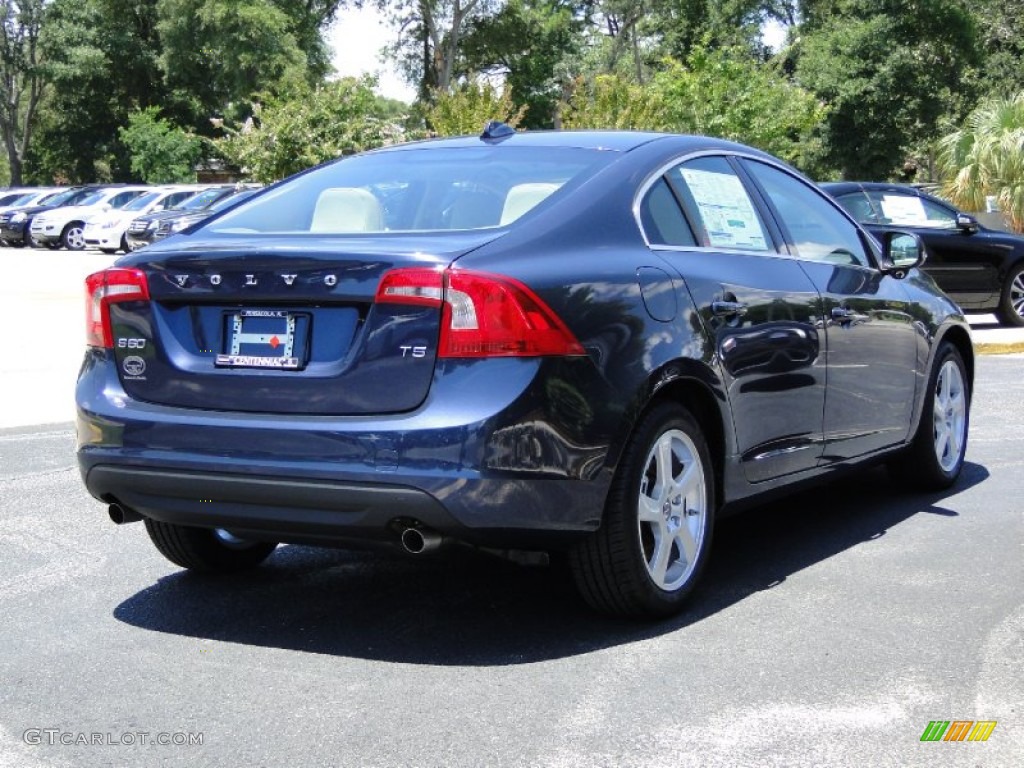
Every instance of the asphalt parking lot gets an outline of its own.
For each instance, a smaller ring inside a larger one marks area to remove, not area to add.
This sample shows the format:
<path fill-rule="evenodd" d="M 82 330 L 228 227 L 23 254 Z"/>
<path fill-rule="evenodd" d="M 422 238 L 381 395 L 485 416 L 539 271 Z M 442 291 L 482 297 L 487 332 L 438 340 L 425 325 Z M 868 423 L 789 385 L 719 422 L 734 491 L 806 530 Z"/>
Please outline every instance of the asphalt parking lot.
<path fill-rule="evenodd" d="M 1017 766 L 1024 751 L 1024 520 L 1018 501 L 1024 494 L 1024 355 L 987 355 L 980 359 L 967 464 L 959 485 L 942 495 L 908 495 L 880 468 L 760 508 L 720 525 L 706 582 L 686 613 L 668 622 L 642 625 L 604 620 L 585 609 L 560 568 L 524 568 L 466 551 L 439 560 L 283 546 L 256 574 L 217 580 L 180 573 L 154 552 L 141 525 L 115 527 L 81 486 L 74 463 L 71 394 L 82 343 L 81 277 L 112 259 L 96 254 L 0 251 L 8 277 L 0 289 L 3 328 L 31 338 L 0 370 L 4 395 L 0 439 L 0 768 L 103 765 L 553 766 Z M 932 720 L 997 721 L 988 742 L 926 743 L 919 738 Z M 978 318 L 977 342 L 1024 345 L 1024 332 L 1005 332 Z"/>

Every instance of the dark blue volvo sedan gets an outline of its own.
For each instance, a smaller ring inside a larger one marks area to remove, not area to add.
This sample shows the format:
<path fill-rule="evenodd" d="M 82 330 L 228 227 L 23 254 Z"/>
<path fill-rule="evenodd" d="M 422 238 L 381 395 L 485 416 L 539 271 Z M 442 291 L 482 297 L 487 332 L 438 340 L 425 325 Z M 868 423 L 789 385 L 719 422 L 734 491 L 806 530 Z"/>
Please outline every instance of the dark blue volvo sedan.
<path fill-rule="evenodd" d="M 238 206 L 87 278 L 87 351 L 77 388 L 79 461 L 85 484 L 117 523 L 143 520 L 156 549 L 177 565 L 199 571 L 231 571 L 257 566 L 282 542 L 332 546 L 379 543 L 420 554 L 449 541 L 508 551 L 566 551 L 582 596 L 599 610 L 630 616 L 662 616 L 679 610 L 707 562 L 715 519 L 787 486 L 881 459 L 921 488 L 947 488 L 961 471 L 967 440 L 973 361 L 969 332 L 959 309 L 918 268 L 925 256 L 916 235 L 891 231 L 876 241 L 807 179 L 765 153 L 711 138 L 628 132 L 518 133 L 492 123 L 481 136 L 393 146 L 321 166 L 264 190 Z"/>

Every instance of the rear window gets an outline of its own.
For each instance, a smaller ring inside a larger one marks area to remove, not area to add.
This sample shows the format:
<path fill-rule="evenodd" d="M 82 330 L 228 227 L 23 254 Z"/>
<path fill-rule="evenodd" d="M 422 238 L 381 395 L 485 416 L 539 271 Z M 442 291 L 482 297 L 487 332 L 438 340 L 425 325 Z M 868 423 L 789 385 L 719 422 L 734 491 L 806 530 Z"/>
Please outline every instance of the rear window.
<path fill-rule="evenodd" d="M 354 156 L 299 176 L 214 221 L 208 231 L 227 234 L 256 233 L 278 234 L 295 233 L 338 234 L 481 229 L 508 225 L 569 186 L 577 185 L 618 156 L 614 152 L 588 149 L 489 146 L 458 148 L 416 148 Z"/>

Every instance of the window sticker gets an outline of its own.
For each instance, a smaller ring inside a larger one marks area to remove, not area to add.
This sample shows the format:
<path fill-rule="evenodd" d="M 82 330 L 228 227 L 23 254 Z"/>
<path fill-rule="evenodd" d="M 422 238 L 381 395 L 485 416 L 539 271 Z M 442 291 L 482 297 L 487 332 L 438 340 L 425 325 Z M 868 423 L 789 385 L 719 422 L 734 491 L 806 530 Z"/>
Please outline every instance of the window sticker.
<path fill-rule="evenodd" d="M 760 250 L 769 249 L 756 212 L 741 182 L 736 176 L 691 168 L 682 168 L 681 173 L 695 200 L 708 235 L 710 246 Z"/>
<path fill-rule="evenodd" d="M 882 195 L 881 204 L 883 216 L 889 223 L 899 225 L 913 225 L 928 226 L 928 218 L 921 198 L 898 195 Z"/>

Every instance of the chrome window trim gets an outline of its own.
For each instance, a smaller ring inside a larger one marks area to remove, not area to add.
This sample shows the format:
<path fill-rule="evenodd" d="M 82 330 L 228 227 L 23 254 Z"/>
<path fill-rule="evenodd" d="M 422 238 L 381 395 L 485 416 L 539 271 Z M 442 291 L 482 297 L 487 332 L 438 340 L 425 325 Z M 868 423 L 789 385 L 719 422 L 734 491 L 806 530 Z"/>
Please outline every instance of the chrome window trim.
<path fill-rule="evenodd" d="M 771 257 L 775 256 L 808 263 L 823 263 L 787 252 L 714 248 L 702 246 L 676 246 L 652 243 L 643 225 L 640 210 L 643 199 L 658 180 L 665 176 L 669 170 L 689 160 L 710 156 L 736 157 L 741 159 L 758 162 L 774 168 L 817 191 L 840 215 L 848 221 L 870 241 L 874 240 L 871 234 L 829 194 L 798 172 L 775 159 L 733 149 L 716 149 L 712 148 L 685 153 L 662 165 L 648 176 L 639 187 L 634 199 L 632 209 L 634 219 L 646 247 L 652 251 L 694 251 L 704 253 L 710 251 L 732 254 L 758 255 Z M 878 272 L 877 265 L 847 265 L 871 272 Z M 865 242 L 865 249 L 870 259 L 877 259 L 878 255 Z"/>

